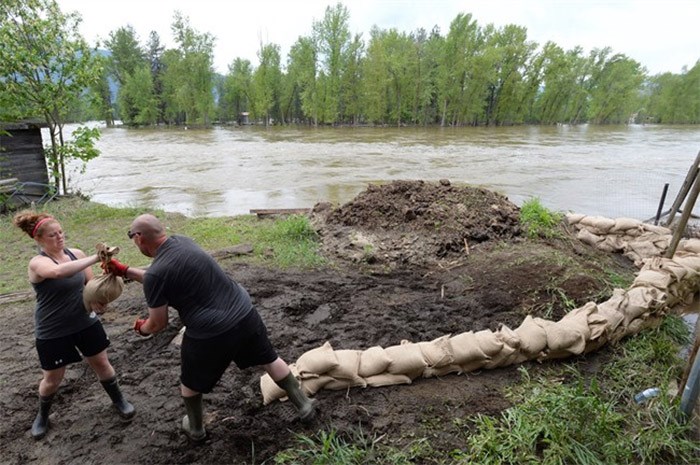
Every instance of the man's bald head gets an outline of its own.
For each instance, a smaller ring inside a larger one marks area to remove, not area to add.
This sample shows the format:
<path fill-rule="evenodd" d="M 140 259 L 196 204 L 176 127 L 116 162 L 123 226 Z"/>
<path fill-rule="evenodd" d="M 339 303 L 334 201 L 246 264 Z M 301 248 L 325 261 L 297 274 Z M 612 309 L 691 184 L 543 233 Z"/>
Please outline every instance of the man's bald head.
<path fill-rule="evenodd" d="M 132 232 L 141 234 L 146 240 L 152 241 L 166 235 L 165 229 L 160 220 L 151 214 L 142 214 L 135 219 L 132 223 L 131 230 Z"/>
<path fill-rule="evenodd" d="M 136 243 L 142 253 L 147 256 L 153 257 L 160 246 L 167 238 L 166 231 L 163 225 L 158 218 L 151 214 L 142 214 L 133 220 L 130 231 L 139 238 Z"/>

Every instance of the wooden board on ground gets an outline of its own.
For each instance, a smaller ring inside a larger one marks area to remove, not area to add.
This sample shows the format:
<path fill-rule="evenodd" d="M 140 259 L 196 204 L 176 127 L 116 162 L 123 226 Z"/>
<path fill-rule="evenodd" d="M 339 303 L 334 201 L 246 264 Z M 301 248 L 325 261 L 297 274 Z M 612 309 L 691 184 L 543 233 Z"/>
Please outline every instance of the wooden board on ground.
<path fill-rule="evenodd" d="M 259 217 L 271 216 L 278 215 L 306 214 L 310 213 L 311 208 L 284 208 L 282 209 L 251 209 L 250 212 L 251 214 L 255 214 Z"/>

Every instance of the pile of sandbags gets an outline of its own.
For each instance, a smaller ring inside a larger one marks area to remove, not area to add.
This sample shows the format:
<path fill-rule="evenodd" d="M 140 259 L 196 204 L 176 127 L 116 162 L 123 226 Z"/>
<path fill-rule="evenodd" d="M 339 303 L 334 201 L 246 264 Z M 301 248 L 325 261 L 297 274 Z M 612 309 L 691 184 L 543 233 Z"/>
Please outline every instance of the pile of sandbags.
<path fill-rule="evenodd" d="M 634 261 L 637 266 L 641 266 L 641 261 L 645 258 L 662 255 L 670 245 L 672 238 L 672 231 L 668 228 L 648 224 L 632 218 L 621 218 L 613 219 L 597 216 L 588 216 L 580 214 L 570 213 L 566 215 L 567 222 L 577 231 L 577 238 L 583 242 L 607 252 L 621 253 Z"/>
<path fill-rule="evenodd" d="M 615 289 L 611 298 L 599 304 L 592 302 L 573 310 L 556 322 L 528 315 L 516 330 L 502 325 L 498 330 L 467 331 L 456 335 L 446 335 L 429 342 L 402 341 L 397 345 L 385 348 L 376 346 L 363 350 L 334 350 L 329 342 L 303 354 L 291 367 L 307 395 L 313 395 L 321 389 L 346 389 L 354 387 L 374 387 L 410 383 L 418 377 L 427 378 L 506 366 L 530 360 L 560 359 L 589 352 L 660 323 L 663 317 L 676 306 L 689 304 L 700 285 L 700 240 L 692 239 L 681 241 L 672 260 L 658 255 L 669 245 L 665 242 L 668 230 L 643 224 L 633 219 L 609 220 L 580 217 L 572 224 L 581 224 L 582 237 L 596 237 L 594 245 L 606 242 L 608 237 L 618 237 L 620 244 L 637 243 L 638 249 L 622 244 L 620 250 L 644 251 L 636 256 L 642 268 L 629 289 Z M 267 374 L 260 379 L 263 402 L 267 404 L 286 395 Z"/>

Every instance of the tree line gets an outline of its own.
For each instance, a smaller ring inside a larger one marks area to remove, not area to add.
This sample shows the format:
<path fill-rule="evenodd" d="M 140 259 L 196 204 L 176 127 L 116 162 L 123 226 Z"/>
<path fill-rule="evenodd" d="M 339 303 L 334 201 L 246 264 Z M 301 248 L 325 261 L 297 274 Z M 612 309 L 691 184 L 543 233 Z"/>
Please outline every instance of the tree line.
<path fill-rule="evenodd" d="M 586 52 L 579 46 L 567 51 L 551 41 L 541 46 L 527 39 L 527 29 L 518 25 L 482 26 L 469 14 L 457 14 L 445 36 L 436 27 L 429 33 L 422 29 L 410 33 L 374 27 L 366 44 L 360 35 L 350 35 L 348 9 L 340 3 L 326 8 L 324 18 L 313 23 L 310 35 L 300 37 L 292 46 L 283 67 L 279 45 L 262 43 L 258 52 L 259 65 L 255 68 L 248 59 L 235 58 L 224 77 L 212 71 L 214 36 L 194 30 L 179 12 L 171 25 L 177 48 L 164 50 L 155 31 L 143 47 L 130 25 L 111 32 L 104 46 L 109 51 L 103 79 L 114 78 L 119 84 L 117 115 L 125 124 L 150 125 L 165 123 L 205 125 L 240 121 L 241 115 L 247 113 L 252 121 L 274 124 L 343 125 L 347 124 L 472 126 L 495 125 L 577 123 L 612 124 L 629 123 L 700 124 L 700 63 L 678 75 L 669 73 L 649 77 L 640 63 L 607 47 Z"/>
<path fill-rule="evenodd" d="M 367 41 L 349 32 L 349 10 L 341 3 L 326 8 L 324 18 L 313 22 L 309 35 L 298 37 L 283 63 L 279 45 L 260 43 L 257 68 L 247 59 L 235 58 L 224 76 L 213 72 L 214 36 L 192 29 L 188 18 L 176 11 L 171 26 L 175 48 L 165 48 L 154 31 L 143 45 L 129 24 L 109 33 L 108 39 L 98 46 L 107 53 L 94 53 L 77 31 L 78 14 L 62 14 L 53 0 L 6 0 L 2 7 L 0 81 L 13 84 L 0 90 L 0 102 L 50 118 L 62 111 L 64 119 L 97 118 L 111 124 L 117 119 L 128 125 L 203 125 L 241 122 L 244 114 L 250 121 L 271 124 L 346 125 L 421 125 L 466 126 L 537 124 L 616 124 L 627 123 L 700 124 L 700 62 L 678 74 L 668 73 L 650 76 L 640 63 L 608 47 L 587 52 L 578 46 L 568 51 L 550 41 L 541 46 L 529 40 L 525 27 L 481 25 L 468 13 L 457 14 L 444 36 L 438 28 L 409 32 L 373 27 Z M 55 96 L 53 107 L 32 108 L 39 93 L 46 103 L 48 93 Z M 36 31 L 24 36 L 19 25 L 34 24 Z M 46 61 L 40 79 L 33 70 L 42 59 Z M 59 84 L 66 87 L 56 94 L 55 89 Z"/>

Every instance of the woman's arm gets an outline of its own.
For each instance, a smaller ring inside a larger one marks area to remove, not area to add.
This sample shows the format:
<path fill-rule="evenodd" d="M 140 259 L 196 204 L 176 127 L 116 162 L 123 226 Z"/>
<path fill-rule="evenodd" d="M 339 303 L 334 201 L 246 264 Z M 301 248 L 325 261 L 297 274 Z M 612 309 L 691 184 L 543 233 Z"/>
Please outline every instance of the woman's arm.
<path fill-rule="evenodd" d="M 93 277 L 92 271 L 89 267 L 99 262 L 97 254 L 86 256 L 83 252 L 76 249 L 71 250 L 78 259 L 63 263 L 57 264 L 50 258 L 39 254 L 30 260 L 29 267 L 29 277 L 30 281 L 35 283 L 48 279 L 58 279 L 72 276 L 79 272 L 86 270 L 86 281 Z"/>

